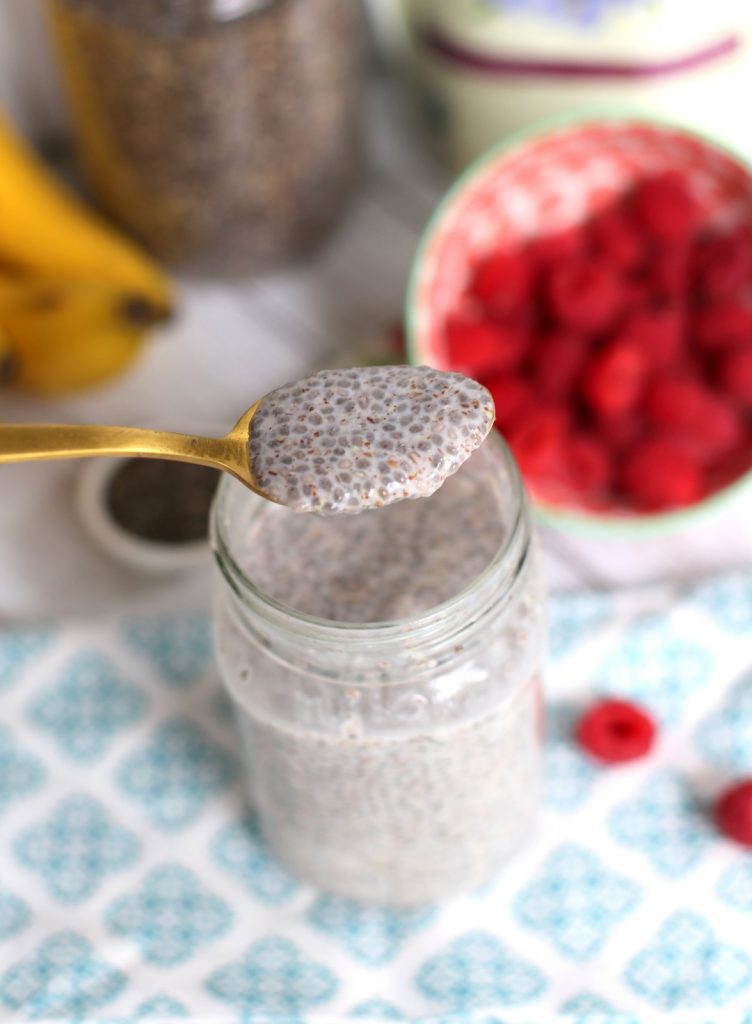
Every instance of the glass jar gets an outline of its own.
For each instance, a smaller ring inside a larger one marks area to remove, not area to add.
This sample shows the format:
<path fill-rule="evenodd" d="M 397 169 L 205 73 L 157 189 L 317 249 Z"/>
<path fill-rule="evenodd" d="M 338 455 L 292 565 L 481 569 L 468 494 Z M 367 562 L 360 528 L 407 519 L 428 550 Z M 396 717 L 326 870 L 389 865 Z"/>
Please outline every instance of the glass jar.
<path fill-rule="evenodd" d="M 250 797 L 269 845 L 289 870 L 323 888 L 357 900 L 403 905 L 431 902 L 485 883 L 529 839 L 539 805 L 540 719 L 539 671 L 544 639 L 544 587 L 524 493 L 511 454 L 495 433 L 459 472 L 481 474 L 493 489 L 493 502 L 503 522 L 504 540 L 482 572 L 460 593 L 425 612 L 395 621 L 361 624 L 320 619 L 296 611 L 265 594 L 244 570 L 248 541 L 266 503 L 229 477 L 222 483 L 213 515 L 213 542 L 218 569 L 215 608 L 215 628 L 220 671 L 234 705 L 242 739 Z M 297 575 L 309 573 L 317 587 L 315 550 L 286 552 Z M 263 552 L 263 527 L 251 543 Z"/>
<path fill-rule="evenodd" d="M 99 205 L 162 258 L 178 268 L 221 274 L 264 268 L 305 252 L 318 242 L 334 222 L 353 186 L 359 161 L 360 10 L 351 0 L 47 0 L 73 113 L 83 167 Z"/>

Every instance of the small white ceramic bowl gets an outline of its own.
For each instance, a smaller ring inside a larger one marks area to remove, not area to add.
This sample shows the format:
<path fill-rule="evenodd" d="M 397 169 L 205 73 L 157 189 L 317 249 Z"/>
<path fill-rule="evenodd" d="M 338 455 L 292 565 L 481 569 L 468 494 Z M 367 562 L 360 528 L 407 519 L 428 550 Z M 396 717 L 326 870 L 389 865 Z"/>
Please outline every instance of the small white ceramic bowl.
<path fill-rule="evenodd" d="M 98 459 L 84 460 L 77 481 L 76 497 L 79 515 L 86 529 L 103 550 L 121 563 L 131 568 L 153 576 L 176 574 L 205 568 L 211 561 L 211 551 L 208 536 L 198 541 L 167 543 L 143 539 L 120 526 L 110 511 L 107 502 L 107 494 L 110 482 L 123 459 Z"/>

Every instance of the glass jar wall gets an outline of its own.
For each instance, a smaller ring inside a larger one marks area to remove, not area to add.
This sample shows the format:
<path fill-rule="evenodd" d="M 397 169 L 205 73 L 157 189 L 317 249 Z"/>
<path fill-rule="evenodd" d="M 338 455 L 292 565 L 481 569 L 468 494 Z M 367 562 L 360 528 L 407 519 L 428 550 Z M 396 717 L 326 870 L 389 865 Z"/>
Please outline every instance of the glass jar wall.
<path fill-rule="evenodd" d="M 216 634 L 221 673 L 234 703 L 244 745 L 250 797 L 272 849 L 293 872 L 324 888 L 360 900 L 406 905 L 434 901 L 485 882 L 524 845 L 534 826 L 539 801 L 540 713 L 539 675 L 544 629 L 543 585 L 524 495 L 510 454 L 495 435 L 434 496 L 355 516 L 319 517 L 297 515 L 264 502 L 232 480 L 223 482 L 215 509 L 213 535 L 217 563 Z"/>
<path fill-rule="evenodd" d="M 99 204 L 164 260 L 179 268 L 218 275 L 265 268 L 305 252 L 317 243 L 335 221 L 353 186 L 359 161 L 360 10 L 352 0 L 47 0 L 73 115 L 84 170 Z"/>

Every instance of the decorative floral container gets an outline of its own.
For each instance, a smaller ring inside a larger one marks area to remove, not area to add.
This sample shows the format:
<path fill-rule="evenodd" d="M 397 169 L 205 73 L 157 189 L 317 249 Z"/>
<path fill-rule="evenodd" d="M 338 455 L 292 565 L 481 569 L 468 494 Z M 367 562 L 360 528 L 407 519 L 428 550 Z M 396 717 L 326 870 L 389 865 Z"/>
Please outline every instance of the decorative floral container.
<path fill-rule="evenodd" d="M 402 14 L 406 23 L 412 76 L 425 122 L 435 144 L 454 168 L 463 166 L 503 136 L 541 118 L 597 103 L 624 106 L 647 114 L 671 118 L 752 151 L 752 135 L 739 111 L 738 98 L 752 92 L 752 70 L 747 37 L 752 18 L 746 5 L 738 0 L 718 0 L 714 4 L 678 0 L 402 0 Z"/>

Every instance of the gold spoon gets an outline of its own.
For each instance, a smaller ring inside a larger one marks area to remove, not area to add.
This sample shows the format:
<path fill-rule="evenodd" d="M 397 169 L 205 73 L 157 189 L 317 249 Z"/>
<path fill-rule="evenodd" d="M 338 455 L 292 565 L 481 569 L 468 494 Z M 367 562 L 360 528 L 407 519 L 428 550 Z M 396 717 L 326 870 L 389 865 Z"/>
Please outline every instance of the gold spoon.
<path fill-rule="evenodd" d="M 480 446 L 494 422 L 494 405 L 489 391 L 473 380 L 425 367 L 396 366 L 327 370 L 274 390 L 253 404 L 225 437 L 214 438 L 135 428 L 86 425 L 32 425 L 0 424 L 0 463 L 100 456 L 145 457 L 195 463 L 230 473 L 262 498 L 300 511 L 355 512 L 412 497 L 429 496 Z M 324 451 L 331 451 L 328 461 L 340 459 L 348 485 L 333 488 Z M 365 406 L 354 398 L 353 375 L 365 400 Z M 391 459 L 383 469 L 384 447 Z M 415 422 L 404 410 L 415 407 Z M 374 406 L 368 397 L 373 385 Z"/>
<path fill-rule="evenodd" d="M 155 458 L 198 464 L 229 472 L 261 497 L 271 501 L 277 500 L 258 487 L 252 475 L 249 463 L 248 446 L 250 424 L 262 400 L 261 398 L 245 412 L 227 435 L 216 438 L 137 428 L 87 425 L 28 425 L 0 424 L 0 464 L 57 459 L 103 456 Z"/>

